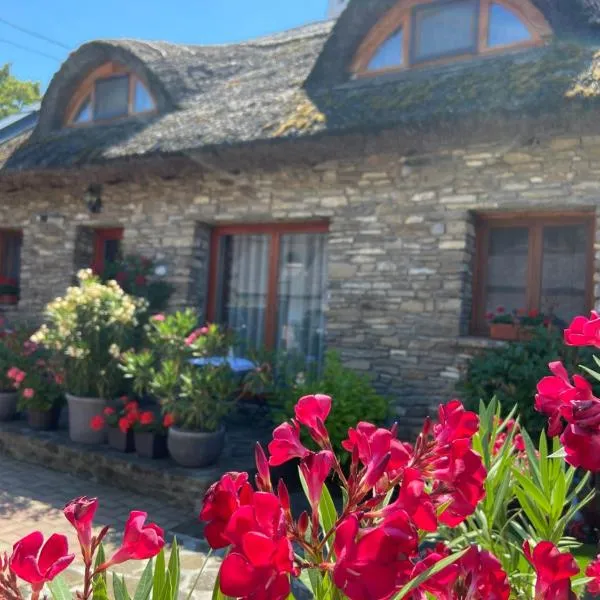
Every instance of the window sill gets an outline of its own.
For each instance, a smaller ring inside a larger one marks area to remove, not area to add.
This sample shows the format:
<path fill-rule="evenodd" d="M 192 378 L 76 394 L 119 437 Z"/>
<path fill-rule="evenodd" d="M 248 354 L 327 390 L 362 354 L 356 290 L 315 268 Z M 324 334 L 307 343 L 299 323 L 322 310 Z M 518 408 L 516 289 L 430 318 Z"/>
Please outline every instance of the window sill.
<path fill-rule="evenodd" d="M 495 340 L 487 337 L 465 336 L 456 338 L 456 344 L 458 348 L 481 350 L 500 348 L 504 347 L 510 342 L 499 340 Z"/>

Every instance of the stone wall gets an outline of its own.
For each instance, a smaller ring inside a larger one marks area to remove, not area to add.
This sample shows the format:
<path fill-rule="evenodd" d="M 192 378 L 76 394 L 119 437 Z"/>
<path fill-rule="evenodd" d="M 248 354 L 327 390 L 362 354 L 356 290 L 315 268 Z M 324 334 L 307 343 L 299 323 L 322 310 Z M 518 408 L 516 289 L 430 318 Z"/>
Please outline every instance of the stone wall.
<path fill-rule="evenodd" d="M 451 396 L 461 366 L 474 348 L 467 336 L 471 302 L 471 284 L 475 211 L 528 209 L 537 210 L 597 207 L 600 197 L 600 137 L 557 138 L 522 148 L 488 145 L 444 151 L 424 156 L 371 155 L 363 159 L 326 162 L 315 167 L 290 167 L 276 172 L 253 171 L 225 180 L 217 173 L 206 172 L 175 178 L 151 178 L 141 182 L 104 185 L 102 214 L 89 215 L 81 199 L 86 185 L 5 194 L 0 209 L 1 223 L 24 230 L 21 312 L 35 314 L 68 284 L 73 271 L 76 228 L 83 226 L 123 226 L 125 251 L 141 252 L 168 265 L 168 278 L 178 287 L 172 305 L 204 304 L 210 227 L 216 224 L 326 219 L 330 221 L 328 345 L 340 350 L 348 366 L 374 374 L 378 385 L 396 399 L 398 414 L 407 426 L 419 422 L 432 404 Z M 595 297 L 600 296 L 600 278 L 595 274 Z M 596 262 L 600 258 L 596 236 Z M 39 216 L 47 213 L 53 216 L 45 220 Z"/>

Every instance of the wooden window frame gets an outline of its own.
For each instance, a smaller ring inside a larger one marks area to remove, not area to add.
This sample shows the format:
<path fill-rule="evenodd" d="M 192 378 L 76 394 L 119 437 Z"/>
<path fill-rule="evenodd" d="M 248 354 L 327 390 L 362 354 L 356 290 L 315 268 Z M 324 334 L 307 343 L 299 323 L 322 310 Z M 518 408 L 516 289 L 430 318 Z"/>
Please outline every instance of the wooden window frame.
<path fill-rule="evenodd" d="M 282 235 L 297 233 L 298 234 L 329 233 L 329 223 L 325 221 L 315 221 L 313 222 L 291 223 L 267 223 L 243 225 L 227 225 L 214 227 L 211 233 L 209 279 L 207 309 L 207 319 L 210 323 L 216 319 L 218 298 L 219 279 L 221 266 L 219 263 L 221 238 L 228 236 L 243 235 L 269 235 L 268 275 L 265 326 L 265 347 L 270 350 L 276 347 L 277 313 L 276 309 L 279 281 L 279 270 L 281 239 Z"/>
<path fill-rule="evenodd" d="M 471 334 L 480 336 L 489 334 L 489 325 L 485 319 L 486 305 L 486 290 L 487 278 L 486 267 L 488 255 L 490 229 L 501 228 L 520 228 L 527 227 L 529 231 L 529 238 L 526 295 L 525 311 L 541 310 L 540 301 L 542 278 L 543 244 L 543 227 L 561 225 L 583 225 L 587 228 L 588 244 L 586 251 L 586 272 L 585 290 L 586 310 L 591 310 L 594 305 L 593 275 L 594 271 L 594 243 L 596 224 L 595 212 L 589 211 L 579 211 L 562 213 L 490 213 L 478 214 L 475 219 L 476 236 L 473 277 L 473 295 L 471 325 Z"/>
<path fill-rule="evenodd" d="M 22 246 L 23 235 L 23 231 L 19 229 L 3 228 L 0 231 L 0 241 L 3 242 L 4 236 L 8 235 L 8 236 L 17 238 Z M 9 285 L 19 288 L 19 296 L 20 294 L 20 272 L 19 275 L 16 279 L 0 275 L 0 285 Z M 4 243 L 0 243 L 0 271 L 4 271 L 4 262 L 5 258 L 3 254 L 4 250 Z M 15 304 L 15 303 L 0 302 L 0 306 L 5 306 Z"/>
<path fill-rule="evenodd" d="M 91 267 L 94 273 L 98 274 L 102 273 L 105 267 L 104 260 L 104 246 L 107 241 L 122 241 L 124 232 L 124 228 L 98 228 L 93 230 L 93 258 Z"/>
<path fill-rule="evenodd" d="M 156 99 L 150 90 L 147 82 L 139 75 L 128 68 L 116 62 L 109 62 L 102 65 L 88 74 L 79 86 L 70 101 L 65 112 L 64 127 L 87 127 L 100 124 L 113 123 L 134 116 L 150 115 L 158 113 Z M 120 76 L 128 76 L 128 111 L 126 115 L 108 119 L 94 119 L 95 107 L 95 97 L 96 81 Z M 134 112 L 135 88 L 137 82 L 144 86 L 152 100 L 154 108 L 146 111 Z M 90 99 L 92 119 L 78 124 L 74 121 L 87 99 Z"/>
<path fill-rule="evenodd" d="M 542 13 L 528 0 L 478 0 L 477 17 L 477 37 L 475 49 L 471 52 L 446 54 L 442 56 L 415 61 L 413 51 L 414 44 L 413 37 L 415 11 L 424 6 L 450 3 L 454 0 L 399 0 L 370 31 L 361 44 L 350 67 L 351 74 L 358 78 L 369 77 L 438 65 L 470 59 L 478 55 L 495 55 L 511 49 L 521 49 L 542 46 L 552 34 L 552 29 Z M 517 16 L 531 33 L 531 39 L 517 43 L 491 47 L 488 44 L 490 10 L 493 3 L 499 4 Z M 403 61 L 401 65 L 374 70 L 368 70 L 370 62 L 380 45 L 398 29 L 403 29 L 403 47 L 402 51 Z"/>

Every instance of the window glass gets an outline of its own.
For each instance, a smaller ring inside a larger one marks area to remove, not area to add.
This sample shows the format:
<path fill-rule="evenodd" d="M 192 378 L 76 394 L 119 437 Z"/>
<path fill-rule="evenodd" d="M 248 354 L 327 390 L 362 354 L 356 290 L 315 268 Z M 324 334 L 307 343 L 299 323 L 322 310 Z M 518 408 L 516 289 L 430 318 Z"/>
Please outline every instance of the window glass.
<path fill-rule="evenodd" d="M 304 357 L 308 365 L 318 365 L 322 362 L 324 347 L 326 287 L 326 234 L 291 234 L 281 236 L 278 292 L 277 321 L 277 350 L 300 355 Z"/>
<path fill-rule="evenodd" d="M 144 112 L 153 110 L 155 107 L 153 100 L 150 94 L 142 82 L 136 79 L 135 84 L 134 96 L 133 111 L 136 113 Z"/>
<path fill-rule="evenodd" d="M 494 312 L 501 306 L 507 312 L 526 309 L 526 295 L 529 240 L 529 231 L 527 227 L 507 227 L 490 229 L 487 268 L 485 273 L 486 283 L 486 291 L 485 296 L 486 302 L 485 313 Z"/>
<path fill-rule="evenodd" d="M 92 108 L 90 99 L 88 96 L 82 104 L 73 120 L 73 123 L 86 123 L 92 121 Z"/>
<path fill-rule="evenodd" d="M 379 46 L 368 65 L 368 70 L 373 71 L 391 67 L 400 66 L 403 62 L 403 34 L 401 28 L 394 33 L 385 41 Z"/>
<path fill-rule="evenodd" d="M 477 0 L 455 0 L 457 1 L 422 6 L 415 9 L 413 27 L 413 58 L 417 61 L 423 61 L 464 52 L 475 51 L 477 46 Z"/>
<path fill-rule="evenodd" d="M 94 119 L 99 120 L 111 119 L 128 115 L 129 91 L 129 75 L 114 77 L 98 80 L 95 84 L 95 96 Z"/>
<path fill-rule="evenodd" d="M 239 349 L 243 354 L 250 349 L 256 349 L 264 345 L 265 321 L 267 306 L 269 235 L 237 235 L 222 237 L 220 245 L 220 266 L 221 270 L 217 300 L 217 320 L 232 329 L 236 333 Z"/>
<path fill-rule="evenodd" d="M 545 226 L 543 233 L 542 288 L 541 292 L 540 307 L 544 313 L 553 314 L 566 322 L 570 321 L 574 316 L 585 313 L 587 307 L 586 296 L 586 278 L 588 239 L 588 228 L 582 224 L 563 226 Z"/>
<path fill-rule="evenodd" d="M 490 8 L 489 21 L 488 44 L 491 47 L 501 46 L 520 43 L 531 39 L 531 35 L 528 29 L 518 17 L 508 9 L 498 3 L 493 3 Z"/>

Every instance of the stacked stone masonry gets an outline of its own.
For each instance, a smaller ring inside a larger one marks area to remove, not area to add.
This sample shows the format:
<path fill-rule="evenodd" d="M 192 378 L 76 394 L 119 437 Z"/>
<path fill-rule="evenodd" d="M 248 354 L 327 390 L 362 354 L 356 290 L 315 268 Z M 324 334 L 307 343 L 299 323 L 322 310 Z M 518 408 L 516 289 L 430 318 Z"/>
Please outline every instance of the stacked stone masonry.
<path fill-rule="evenodd" d="M 434 404 L 451 397 L 462 366 L 476 348 L 463 339 L 469 334 L 474 237 L 474 216 L 477 211 L 508 210 L 571 210 L 597 207 L 600 197 L 600 136 L 559 138 L 522 148 L 489 144 L 444 151 L 426 156 L 374 155 L 361 159 L 329 162 L 312 167 L 287 167 L 278 171 L 247 171 L 228 181 L 212 172 L 173 178 L 148 177 L 141 181 L 103 185 L 103 213 L 90 216 L 81 200 L 86 185 L 36 190 L 19 190 L 3 194 L 0 216 L 3 227 L 23 228 L 21 315 L 38 317 L 46 303 L 72 282 L 76 234 L 80 227 L 124 227 L 124 251 L 138 252 L 167 264 L 169 280 L 177 287 L 172 306 L 206 306 L 210 227 L 218 224 L 330 220 L 329 240 L 327 346 L 340 350 L 347 366 L 372 374 L 380 388 L 394 398 L 400 422 L 410 427 L 420 422 Z M 600 236 L 595 234 L 595 262 L 599 260 Z M 595 299 L 600 295 L 600 279 L 595 272 Z"/>

